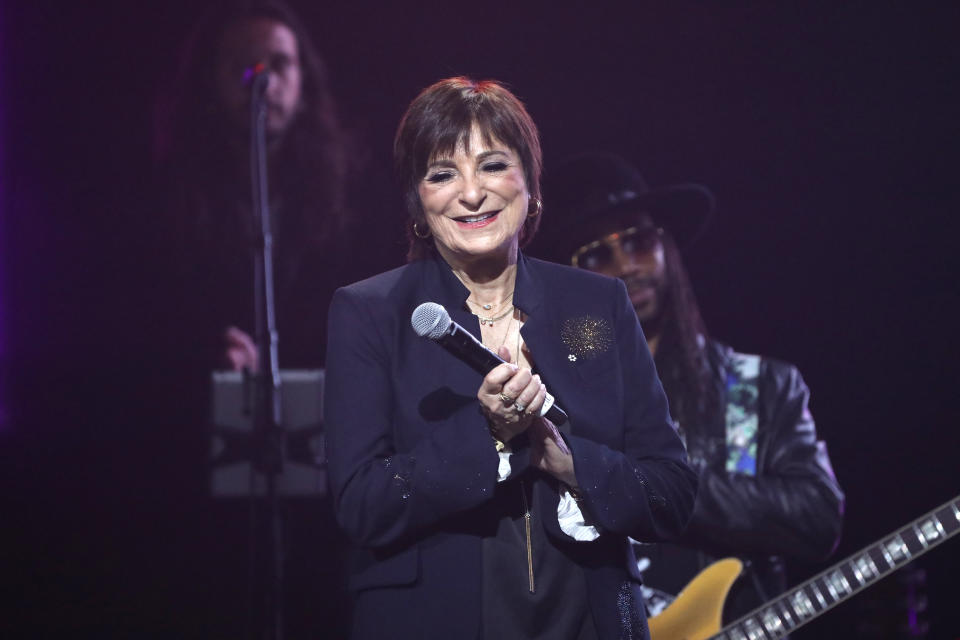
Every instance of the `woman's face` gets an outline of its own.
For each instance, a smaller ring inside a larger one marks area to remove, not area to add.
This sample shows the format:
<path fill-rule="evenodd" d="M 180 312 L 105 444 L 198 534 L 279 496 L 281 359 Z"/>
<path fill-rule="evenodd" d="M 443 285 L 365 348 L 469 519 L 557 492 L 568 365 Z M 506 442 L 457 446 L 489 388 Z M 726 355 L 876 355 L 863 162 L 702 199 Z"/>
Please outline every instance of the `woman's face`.
<path fill-rule="evenodd" d="M 499 256 L 509 256 L 517 250 L 520 231 L 527 214 L 530 199 L 521 162 L 516 152 L 495 139 L 488 145 L 475 126 L 469 138 L 469 150 L 459 144 L 452 156 L 432 158 L 418 188 L 422 209 L 438 250 L 448 262 L 459 263 Z"/>
<path fill-rule="evenodd" d="M 248 128 L 250 119 L 250 88 L 244 84 L 244 72 L 260 63 L 264 64 L 269 75 L 269 83 L 265 94 L 267 106 L 266 125 L 268 133 L 278 136 L 287 130 L 301 108 L 302 94 L 302 78 L 298 43 L 295 35 L 287 25 L 276 20 L 258 17 L 245 20 L 230 26 L 222 36 L 217 61 L 217 86 L 222 106 L 235 126 L 242 129 Z"/>

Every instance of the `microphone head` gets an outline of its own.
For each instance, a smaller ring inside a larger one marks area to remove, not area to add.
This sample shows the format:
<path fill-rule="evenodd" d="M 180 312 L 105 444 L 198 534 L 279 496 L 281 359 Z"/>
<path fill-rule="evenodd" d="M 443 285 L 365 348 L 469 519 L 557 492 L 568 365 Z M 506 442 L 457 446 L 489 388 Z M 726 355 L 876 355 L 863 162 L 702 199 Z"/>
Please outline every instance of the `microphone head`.
<path fill-rule="evenodd" d="M 418 336 L 428 338 L 432 340 L 437 340 L 447 332 L 452 322 L 448 313 L 442 305 L 434 302 L 426 302 L 419 305 L 413 312 L 411 316 L 411 326 Z"/>
<path fill-rule="evenodd" d="M 267 74 L 263 73 L 266 71 L 266 65 L 261 62 L 249 67 L 245 68 L 243 72 L 243 86 L 249 86 L 256 79 Z"/>

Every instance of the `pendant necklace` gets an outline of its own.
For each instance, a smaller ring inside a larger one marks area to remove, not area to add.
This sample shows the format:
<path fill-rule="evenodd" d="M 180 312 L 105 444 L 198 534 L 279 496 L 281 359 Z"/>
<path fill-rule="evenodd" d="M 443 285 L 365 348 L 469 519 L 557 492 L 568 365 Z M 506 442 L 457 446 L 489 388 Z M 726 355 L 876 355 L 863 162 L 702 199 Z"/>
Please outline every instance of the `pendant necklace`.
<path fill-rule="evenodd" d="M 511 304 L 507 309 L 502 312 L 492 316 L 488 317 L 475 312 L 471 308 L 470 310 L 479 320 L 481 325 L 488 325 L 492 327 L 496 321 L 499 321 L 515 310 L 515 307 Z M 475 302 L 472 303 L 481 307 L 485 310 L 490 310 L 495 305 L 491 304 L 482 304 Z M 511 291 L 501 302 L 496 305 L 498 307 L 513 297 L 513 289 Z M 468 299 L 467 301 L 468 304 L 472 302 Z"/>
<path fill-rule="evenodd" d="M 479 319 L 481 325 L 488 325 L 493 327 L 495 322 L 502 319 L 513 312 L 515 308 L 512 304 L 509 308 L 502 313 L 492 317 L 487 317 L 476 313 L 472 313 Z"/>
<path fill-rule="evenodd" d="M 516 313 L 514 313 L 507 325 L 502 338 L 498 347 L 502 348 L 506 343 L 511 334 L 512 324 L 512 320 L 518 320 L 517 339 L 517 348 L 519 353 L 520 338 L 519 329 L 519 319 Z M 488 347 L 491 351 L 498 352 L 499 348 L 495 349 L 492 344 L 484 343 L 484 345 Z M 519 360 L 515 355 L 514 360 L 515 363 L 519 363 Z"/>
<path fill-rule="evenodd" d="M 494 305 L 491 303 L 485 304 L 481 304 L 474 301 L 473 300 L 473 304 L 480 306 L 485 310 L 489 311 Z M 504 299 L 500 301 L 497 305 L 498 307 L 509 299 L 513 297 L 514 290 L 511 290 Z M 467 302 L 471 302 L 468 298 Z"/>
<path fill-rule="evenodd" d="M 494 326 L 494 323 L 502 319 L 515 310 L 515 308 L 512 304 L 504 311 L 488 317 L 475 312 L 469 306 L 471 303 L 481 308 L 485 311 L 489 311 L 495 306 L 498 308 L 513 297 L 514 289 L 512 289 L 498 304 L 488 303 L 484 304 L 470 300 L 469 298 L 465 301 L 470 312 L 477 317 L 481 325 L 485 325 Z M 458 278 L 465 287 L 467 286 L 462 276 L 455 270 L 453 270 L 454 275 Z"/>

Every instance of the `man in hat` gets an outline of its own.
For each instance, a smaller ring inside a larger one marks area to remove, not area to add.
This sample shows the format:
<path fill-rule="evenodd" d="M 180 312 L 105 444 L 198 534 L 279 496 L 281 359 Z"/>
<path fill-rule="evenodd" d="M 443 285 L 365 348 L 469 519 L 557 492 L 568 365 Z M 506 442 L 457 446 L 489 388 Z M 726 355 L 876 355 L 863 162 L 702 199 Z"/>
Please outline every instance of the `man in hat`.
<path fill-rule="evenodd" d="M 691 242 L 700 233 L 713 212 L 713 196 L 704 186 L 687 184 L 651 190 L 637 170 L 617 155 L 594 153 L 577 157 L 553 170 L 543 190 L 549 219 L 532 253 L 624 280 L 668 397 L 675 424 L 687 446 L 691 464 L 700 474 L 699 490 L 693 518 L 679 544 L 636 545 L 634 549 L 643 578 L 651 616 L 661 612 L 698 571 L 720 557 L 739 556 L 747 567 L 726 601 L 724 621 L 733 620 L 785 590 L 783 556 L 809 561 L 821 560 L 832 552 L 839 538 L 844 499 L 831 468 L 824 444 L 817 439 L 813 420 L 807 408 L 809 391 L 795 366 L 765 357 L 739 353 L 708 336 L 677 247 Z"/>

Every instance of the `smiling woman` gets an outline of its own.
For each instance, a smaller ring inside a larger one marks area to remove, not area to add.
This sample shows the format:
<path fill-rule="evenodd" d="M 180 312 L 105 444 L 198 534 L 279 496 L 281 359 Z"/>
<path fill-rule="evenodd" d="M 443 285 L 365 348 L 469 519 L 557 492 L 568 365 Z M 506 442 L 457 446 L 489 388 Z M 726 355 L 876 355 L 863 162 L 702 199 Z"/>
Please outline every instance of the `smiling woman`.
<path fill-rule="evenodd" d="M 474 126 L 469 139 L 459 144 L 451 157 L 435 158 L 429 165 L 418 190 L 425 220 L 434 239 L 434 246 L 451 266 L 474 256 L 501 254 L 505 257 L 516 253 L 520 227 L 526 219 L 531 198 L 527 189 L 520 160 L 516 153 L 500 141 L 492 140 L 489 148 L 478 127 Z"/>
<path fill-rule="evenodd" d="M 406 195 L 410 264 L 337 291 L 330 307 L 325 405 L 330 480 L 339 522 L 357 547 L 350 583 L 356 602 L 352 637 L 359 639 L 444 637 L 513 639 L 541 637 L 573 640 L 648 636 L 638 582 L 630 574 L 628 537 L 650 541 L 678 536 L 690 515 L 696 485 L 682 446 L 669 421 L 665 397 L 624 286 L 614 279 L 524 257 L 520 250 L 536 231 L 543 211 L 540 195 L 541 152 L 536 127 L 520 101 L 497 82 L 452 78 L 428 87 L 411 103 L 395 137 L 395 165 Z M 411 330 L 411 312 L 427 300 L 441 304 L 452 318 L 505 361 L 483 376 Z M 546 417 L 547 380 L 554 398 L 570 413 L 563 432 Z"/>
<path fill-rule="evenodd" d="M 512 173 L 522 173 L 524 194 L 533 203 L 532 214 L 524 218 L 518 241 L 520 249 L 531 241 L 540 223 L 540 180 L 542 157 L 537 129 L 522 103 L 500 84 L 491 81 L 475 82 L 465 78 L 451 78 L 440 82 L 422 93 L 411 105 L 400 124 L 394 143 L 395 167 L 405 195 L 408 219 L 409 259 L 417 259 L 431 254 L 435 244 L 421 228 L 425 222 L 425 203 L 421 202 L 423 182 L 438 185 L 446 178 L 455 179 L 461 163 L 472 156 L 473 168 L 472 175 L 478 178 L 500 170 L 513 169 Z"/>

